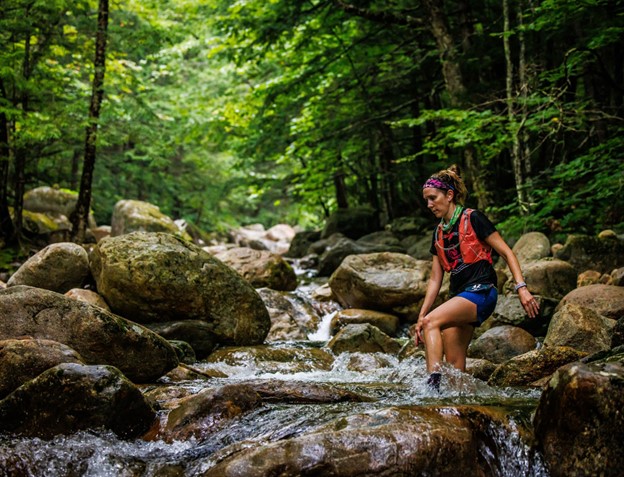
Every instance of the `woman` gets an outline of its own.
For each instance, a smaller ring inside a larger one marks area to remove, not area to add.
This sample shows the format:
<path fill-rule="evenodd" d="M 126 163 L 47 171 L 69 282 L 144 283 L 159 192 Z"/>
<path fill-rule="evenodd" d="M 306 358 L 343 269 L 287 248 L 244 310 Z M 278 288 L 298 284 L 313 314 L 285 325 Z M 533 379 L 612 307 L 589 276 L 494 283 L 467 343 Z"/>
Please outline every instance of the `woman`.
<path fill-rule="evenodd" d="M 440 221 L 434 232 L 431 249 L 433 259 L 431 276 L 415 328 L 415 344 L 423 342 L 425 347 L 427 370 L 430 374 L 428 384 L 438 390 L 440 379 L 440 365 L 444 356 L 449 364 L 465 372 L 467 348 L 472 338 L 474 327 L 479 326 L 494 310 L 497 299 L 497 277 L 492 264 L 491 249 L 495 250 L 506 262 L 515 281 L 515 288 L 524 309 L 530 318 L 537 317 L 539 305 L 528 290 L 517 258 L 486 216 L 478 211 L 464 208 L 463 204 L 467 194 L 466 186 L 455 168 L 451 167 L 431 176 L 423 186 L 423 195 L 428 207 Z M 432 310 L 432 306 L 440 290 L 445 270 L 450 273 L 449 300 Z"/>

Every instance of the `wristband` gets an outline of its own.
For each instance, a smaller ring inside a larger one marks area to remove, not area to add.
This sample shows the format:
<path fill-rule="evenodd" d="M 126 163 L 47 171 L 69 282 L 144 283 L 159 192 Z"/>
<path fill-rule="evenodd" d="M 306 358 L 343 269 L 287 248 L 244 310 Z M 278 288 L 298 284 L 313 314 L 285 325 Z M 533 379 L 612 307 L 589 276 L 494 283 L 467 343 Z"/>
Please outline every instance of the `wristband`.
<path fill-rule="evenodd" d="M 527 287 L 527 284 L 523 281 L 518 283 L 517 283 L 514 288 L 516 292 L 521 288 L 526 287 Z"/>

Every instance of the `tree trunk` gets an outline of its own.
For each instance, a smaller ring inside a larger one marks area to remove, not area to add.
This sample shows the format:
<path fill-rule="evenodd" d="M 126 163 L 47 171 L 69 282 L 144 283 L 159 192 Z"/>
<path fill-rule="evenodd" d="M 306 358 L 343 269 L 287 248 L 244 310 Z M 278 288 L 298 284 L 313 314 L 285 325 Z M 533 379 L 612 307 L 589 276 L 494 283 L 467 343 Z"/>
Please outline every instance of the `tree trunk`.
<path fill-rule="evenodd" d="M 87 228 L 92 192 L 93 171 L 95 166 L 97 133 L 101 104 L 104 92 L 103 88 L 105 75 L 107 33 L 109 10 L 109 0 L 99 0 L 98 15 L 98 26 L 96 38 L 96 47 L 94 63 L 94 75 L 91 100 L 89 112 L 89 122 L 86 129 L 85 153 L 79 195 L 75 211 L 72 215 L 72 240 L 79 243 L 84 242 Z"/>
<path fill-rule="evenodd" d="M 460 66 L 454 39 L 450 31 L 444 11 L 443 10 L 443 0 L 423 0 L 423 5 L 428 13 L 431 31 L 438 47 L 440 60 L 442 65 L 442 71 L 451 107 L 462 107 L 465 103 L 466 89 Z M 486 186 L 486 182 L 483 178 L 482 168 L 473 146 L 468 146 L 463 150 L 464 162 L 467 172 L 467 182 L 471 185 L 478 202 L 478 208 L 485 209 L 490 205 L 490 195 Z"/>
<path fill-rule="evenodd" d="M 0 112 L 0 232 L 5 244 L 13 244 L 16 238 L 15 230 L 8 206 L 9 202 L 8 197 L 8 182 L 10 158 L 9 137 L 9 122 L 5 112 Z M 0 78 L 0 97 L 6 99 L 6 91 Z"/>
<path fill-rule="evenodd" d="M 521 146 L 520 131 L 522 125 L 517 123 L 515 116 L 514 88 L 513 86 L 514 70 L 510 42 L 510 36 L 511 32 L 509 0 L 503 0 L 503 18 L 504 22 L 503 35 L 503 43 L 506 66 L 506 96 L 508 119 L 512 133 L 512 142 L 511 155 L 513 167 L 517 199 L 521 214 L 524 215 L 528 212 L 525 179 L 523 169 L 523 150 Z"/>

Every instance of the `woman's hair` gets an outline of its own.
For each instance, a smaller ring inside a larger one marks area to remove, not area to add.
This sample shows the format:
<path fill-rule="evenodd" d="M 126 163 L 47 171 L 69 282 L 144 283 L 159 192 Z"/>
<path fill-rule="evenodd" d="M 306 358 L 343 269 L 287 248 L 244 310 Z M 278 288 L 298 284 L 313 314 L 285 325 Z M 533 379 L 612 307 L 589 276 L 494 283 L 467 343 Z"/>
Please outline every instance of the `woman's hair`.
<path fill-rule="evenodd" d="M 423 188 L 428 187 L 433 187 L 444 190 L 453 190 L 454 192 L 453 199 L 455 202 L 463 205 L 467 197 L 468 192 L 464 182 L 460 175 L 458 165 L 453 165 L 446 169 L 442 170 L 434 174 L 427 180 L 423 186 Z"/>

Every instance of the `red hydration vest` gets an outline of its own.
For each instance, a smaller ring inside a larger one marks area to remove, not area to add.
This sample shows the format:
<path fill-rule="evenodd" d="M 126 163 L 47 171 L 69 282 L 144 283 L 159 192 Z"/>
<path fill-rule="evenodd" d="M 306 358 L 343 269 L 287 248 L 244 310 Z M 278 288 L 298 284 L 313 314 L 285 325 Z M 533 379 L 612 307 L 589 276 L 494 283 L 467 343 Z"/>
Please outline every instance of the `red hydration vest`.
<path fill-rule="evenodd" d="M 481 260 L 487 260 L 491 265 L 492 261 L 491 252 L 491 247 L 479 240 L 470 220 L 470 216 L 474 209 L 465 209 L 461 215 L 458 229 L 460 253 L 464 263 L 471 264 Z M 436 233 L 436 239 L 435 243 L 438 258 L 443 269 L 447 272 L 451 272 L 451 266 L 448 260 L 444 249 L 443 232 L 441 224 L 440 224 Z"/>

